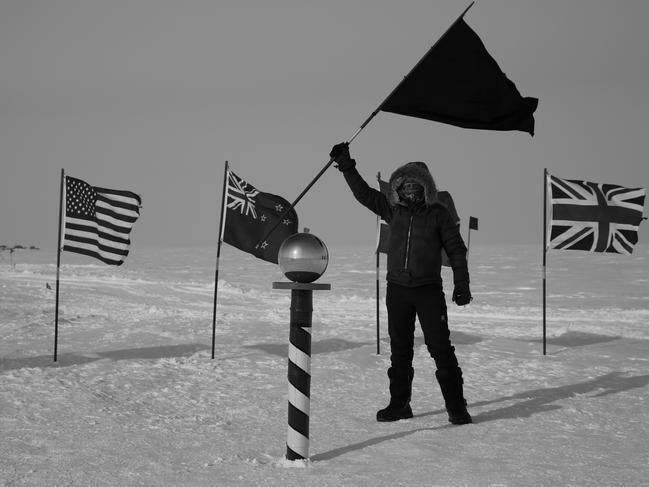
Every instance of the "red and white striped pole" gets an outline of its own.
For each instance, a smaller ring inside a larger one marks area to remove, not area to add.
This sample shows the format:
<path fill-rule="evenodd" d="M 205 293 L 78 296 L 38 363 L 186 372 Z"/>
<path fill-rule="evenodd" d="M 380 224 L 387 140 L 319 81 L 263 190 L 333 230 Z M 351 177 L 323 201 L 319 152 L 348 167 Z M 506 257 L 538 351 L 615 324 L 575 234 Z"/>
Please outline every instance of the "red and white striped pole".
<path fill-rule="evenodd" d="M 286 456 L 287 460 L 296 460 L 309 459 L 309 435 L 311 360 L 312 290 L 331 290 L 330 284 L 289 282 L 273 282 L 273 289 L 291 289 L 290 325 L 288 359 L 288 424 Z"/>

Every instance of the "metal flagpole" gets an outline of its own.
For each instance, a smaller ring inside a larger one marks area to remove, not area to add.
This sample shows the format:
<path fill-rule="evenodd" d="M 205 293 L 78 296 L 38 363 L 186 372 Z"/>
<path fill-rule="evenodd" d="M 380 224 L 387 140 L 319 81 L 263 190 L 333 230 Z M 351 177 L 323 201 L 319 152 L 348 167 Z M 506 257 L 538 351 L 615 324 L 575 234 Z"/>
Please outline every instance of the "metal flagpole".
<path fill-rule="evenodd" d="M 64 169 L 61 169 L 60 194 L 58 227 L 57 248 L 57 260 L 55 302 L 55 324 L 54 347 L 53 359 L 55 363 L 57 361 L 58 343 L 58 328 L 59 306 L 59 287 L 61 247 L 62 230 L 63 208 L 64 180 L 65 180 Z"/>
<path fill-rule="evenodd" d="M 379 301 L 380 287 L 379 283 L 380 263 L 380 249 L 381 225 L 381 221 L 380 216 L 377 215 L 377 232 L 376 255 L 376 329 L 377 351 L 377 355 L 380 354 L 380 308 Z M 380 185 L 381 175 L 380 170 L 377 174 L 377 179 L 379 183 L 379 192 L 380 190 Z"/>
<path fill-rule="evenodd" d="M 380 349 L 380 316 L 379 293 L 379 287 L 380 289 L 379 280 L 380 254 L 378 247 L 376 250 L 376 331 L 377 351 L 377 355 L 381 354 Z"/>
<path fill-rule="evenodd" d="M 547 181 L 548 173 L 547 168 L 544 168 L 543 195 L 544 195 L 543 214 L 543 249 L 542 272 L 542 284 L 543 316 L 543 355 L 546 355 L 546 265 L 547 243 Z"/>
<path fill-rule="evenodd" d="M 462 13 L 447 29 L 444 33 L 421 58 L 381 103 L 369 116 L 361 125 L 357 130 L 345 143 L 350 144 L 380 111 L 382 107 L 386 102 L 398 89 L 410 75 L 424 60 L 430 51 L 434 49 L 440 41 L 457 22 L 462 19 L 468 10 L 472 7 L 475 2 L 473 0 L 465 9 Z M 295 206 L 331 165 L 334 161 L 333 156 L 320 171 L 284 212 L 277 221 L 257 244 L 256 249 L 267 239 L 282 221 Z"/>
<path fill-rule="evenodd" d="M 220 254 L 223 234 L 225 209 L 225 199 L 227 183 L 228 169 L 228 161 L 225 161 L 223 184 L 223 188 L 221 204 L 221 211 L 219 229 L 219 237 L 218 237 L 215 275 L 213 312 L 211 358 L 215 359 L 215 343 L 216 321 L 217 300 L 218 290 L 218 278 L 219 272 Z"/>

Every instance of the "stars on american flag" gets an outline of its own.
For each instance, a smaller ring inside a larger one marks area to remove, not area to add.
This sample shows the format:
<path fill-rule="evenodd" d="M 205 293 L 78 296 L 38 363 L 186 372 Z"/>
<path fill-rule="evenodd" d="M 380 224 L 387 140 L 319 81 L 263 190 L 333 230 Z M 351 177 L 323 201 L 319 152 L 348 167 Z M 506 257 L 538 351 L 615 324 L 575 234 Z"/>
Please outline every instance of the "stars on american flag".
<path fill-rule="evenodd" d="M 92 186 L 81 180 L 73 178 L 68 178 L 66 188 L 66 214 L 69 216 L 74 216 L 82 218 L 95 219 L 95 210 L 97 198 L 97 194 L 95 190 Z"/>

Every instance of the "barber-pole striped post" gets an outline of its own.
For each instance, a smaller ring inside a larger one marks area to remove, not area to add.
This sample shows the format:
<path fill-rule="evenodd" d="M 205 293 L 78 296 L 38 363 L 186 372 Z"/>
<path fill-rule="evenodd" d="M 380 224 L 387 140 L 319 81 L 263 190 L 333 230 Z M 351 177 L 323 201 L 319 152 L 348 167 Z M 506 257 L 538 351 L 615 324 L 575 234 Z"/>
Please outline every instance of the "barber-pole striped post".
<path fill-rule="evenodd" d="M 288 424 L 286 458 L 290 460 L 308 459 L 309 448 L 310 383 L 311 375 L 311 336 L 312 314 L 312 290 L 330 290 L 330 284 L 285 282 L 273 282 L 273 289 L 291 289 L 290 325 L 288 359 Z"/>

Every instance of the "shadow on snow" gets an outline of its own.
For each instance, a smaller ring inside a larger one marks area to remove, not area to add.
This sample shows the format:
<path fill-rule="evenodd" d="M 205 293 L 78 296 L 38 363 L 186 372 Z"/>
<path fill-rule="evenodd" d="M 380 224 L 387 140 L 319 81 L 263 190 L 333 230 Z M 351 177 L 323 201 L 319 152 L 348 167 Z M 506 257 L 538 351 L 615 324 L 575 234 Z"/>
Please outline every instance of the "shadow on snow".
<path fill-rule="evenodd" d="M 492 405 L 508 401 L 518 401 L 514 404 L 473 415 L 474 423 L 479 423 L 507 419 L 526 418 L 532 415 L 563 408 L 557 401 L 587 394 L 587 399 L 601 397 L 643 387 L 649 386 L 649 374 L 627 377 L 621 372 L 612 372 L 599 377 L 579 383 L 555 387 L 531 390 L 499 398 L 494 400 L 471 403 L 468 408 Z M 438 430 L 455 426 L 447 425 L 425 428 L 420 428 L 398 432 L 366 440 L 318 454 L 311 457 L 311 461 L 320 461 L 329 460 L 344 454 L 388 441 L 405 437 L 420 432 Z M 416 418 L 445 413 L 443 409 L 415 415 Z"/>
<path fill-rule="evenodd" d="M 622 336 L 611 336 L 575 331 L 570 331 L 558 336 L 547 338 L 546 341 L 547 344 L 569 347 L 577 347 L 609 342 L 622 339 Z M 542 339 L 535 339 L 531 342 L 542 343 Z"/>
<path fill-rule="evenodd" d="M 313 342 L 311 353 L 312 355 L 325 353 L 340 352 L 375 344 L 371 342 L 357 342 L 336 338 L 331 338 Z M 283 357 L 287 357 L 288 353 L 288 344 L 284 343 L 258 343 L 260 344 L 248 345 L 244 347 L 259 350 L 272 355 Z M 483 340 L 480 336 L 459 332 L 452 332 L 451 337 L 454 344 L 463 345 L 469 345 L 481 342 Z M 419 335 L 414 338 L 414 343 L 415 347 L 425 345 L 423 336 Z M 385 337 L 380 340 L 384 342 L 389 342 L 389 338 Z"/>
<path fill-rule="evenodd" d="M 190 356 L 200 351 L 209 350 L 208 346 L 194 343 L 187 344 L 136 348 L 81 354 L 68 353 L 59 354 L 55 363 L 52 355 L 44 355 L 32 357 L 12 358 L 0 358 L 0 372 L 25 368 L 68 367 L 66 366 L 80 365 L 104 359 L 119 360 L 154 359 L 185 357 Z"/>
<path fill-rule="evenodd" d="M 520 400 L 515 404 L 509 406 L 481 413 L 473 417 L 475 422 L 483 422 L 504 419 L 525 418 L 540 413 L 561 408 L 562 406 L 553 403 L 560 400 L 585 395 L 589 398 L 601 397 L 626 391 L 633 389 L 645 387 L 649 384 L 649 374 L 627 377 L 621 372 L 612 372 L 602 376 L 589 380 L 580 383 L 528 391 L 490 401 L 477 402 L 472 404 L 473 408 L 511 400 Z"/>
<path fill-rule="evenodd" d="M 363 347 L 372 344 L 369 342 L 357 342 L 334 338 L 312 342 L 311 353 L 312 355 L 325 353 L 340 352 Z M 288 344 L 270 343 L 258 343 L 260 344 L 249 345 L 245 345 L 246 348 L 250 348 L 262 351 L 269 354 L 284 357 L 288 357 Z"/>

